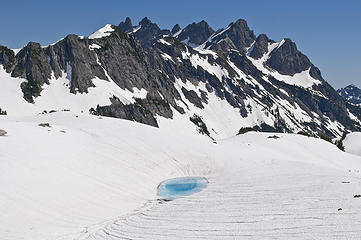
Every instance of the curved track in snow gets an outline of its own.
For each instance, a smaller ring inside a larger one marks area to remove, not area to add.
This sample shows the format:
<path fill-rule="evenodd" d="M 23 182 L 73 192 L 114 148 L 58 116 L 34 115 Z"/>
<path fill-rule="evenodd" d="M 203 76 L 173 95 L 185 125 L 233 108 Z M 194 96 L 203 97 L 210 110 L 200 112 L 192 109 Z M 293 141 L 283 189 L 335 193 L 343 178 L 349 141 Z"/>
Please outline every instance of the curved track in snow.
<path fill-rule="evenodd" d="M 195 129 L 179 128 L 171 124 L 163 123 L 163 128 L 158 129 L 126 121 L 86 116 L 76 117 L 67 112 L 14 120 L 1 120 L 2 127 L 9 133 L 7 137 L 1 138 L 0 167 L 8 171 L 0 176 L 0 211 L 0 235 L 4 240 L 37 239 L 67 240 L 168 239 L 359 239 L 361 223 L 361 200 L 353 197 L 361 192 L 361 157 L 341 152 L 333 145 L 321 140 L 297 135 L 277 134 L 278 138 L 268 138 L 275 134 L 250 133 L 214 143 L 205 137 L 194 133 Z M 198 193 L 170 201 L 157 200 L 156 188 L 161 181 L 180 176 L 202 176 L 208 178 L 209 186 Z M 39 122 L 50 122 L 51 129 L 37 126 Z M 35 135 L 44 140 L 40 142 L 31 141 Z"/>
<path fill-rule="evenodd" d="M 359 189 L 360 179 L 352 179 L 350 184 L 343 184 L 344 176 L 335 174 L 327 171 L 320 173 L 312 170 L 311 165 L 309 169 L 303 168 L 308 174 L 301 173 L 297 166 L 295 169 L 289 168 L 277 176 L 245 177 L 241 171 L 233 180 L 217 178 L 210 179 L 209 187 L 197 194 L 167 202 L 155 202 L 136 213 L 110 223 L 86 237 L 90 239 L 226 239 L 283 239 L 287 238 L 296 239 L 327 239 L 331 237 L 335 239 L 357 239 L 360 233 L 361 215 L 360 209 L 361 203 L 348 193 Z M 342 212 L 337 210 L 343 208 Z"/>

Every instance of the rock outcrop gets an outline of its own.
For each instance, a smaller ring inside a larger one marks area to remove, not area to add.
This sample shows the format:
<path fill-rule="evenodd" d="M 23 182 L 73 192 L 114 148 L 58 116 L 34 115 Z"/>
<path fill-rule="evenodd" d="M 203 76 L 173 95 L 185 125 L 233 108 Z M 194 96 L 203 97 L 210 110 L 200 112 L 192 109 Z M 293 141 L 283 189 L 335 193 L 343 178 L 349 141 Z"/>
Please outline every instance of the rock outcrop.
<path fill-rule="evenodd" d="M 337 91 L 344 99 L 353 104 L 360 105 L 361 105 L 361 89 L 354 85 L 348 85 L 347 87 L 339 89 Z"/>
<path fill-rule="evenodd" d="M 181 41 L 185 42 L 190 45 L 196 46 L 200 45 L 206 41 L 214 32 L 214 31 L 204 20 L 198 23 L 193 23 L 185 27 L 182 31 L 178 36 L 177 38 Z"/>

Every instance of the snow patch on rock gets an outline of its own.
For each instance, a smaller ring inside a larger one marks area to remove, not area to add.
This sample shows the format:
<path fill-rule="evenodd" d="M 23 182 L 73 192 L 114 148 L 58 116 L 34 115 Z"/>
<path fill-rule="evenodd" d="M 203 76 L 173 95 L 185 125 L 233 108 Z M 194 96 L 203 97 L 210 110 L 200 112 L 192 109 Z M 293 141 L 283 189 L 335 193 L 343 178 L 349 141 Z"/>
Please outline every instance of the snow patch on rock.
<path fill-rule="evenodd" d="M 112 26 L 111 24 L 106 24 L 104 27 L 98 30 L 92 34 L 87 38 L 92 39 L 94 39 L 110 36 L 113 31 L 115 30 Z"/>

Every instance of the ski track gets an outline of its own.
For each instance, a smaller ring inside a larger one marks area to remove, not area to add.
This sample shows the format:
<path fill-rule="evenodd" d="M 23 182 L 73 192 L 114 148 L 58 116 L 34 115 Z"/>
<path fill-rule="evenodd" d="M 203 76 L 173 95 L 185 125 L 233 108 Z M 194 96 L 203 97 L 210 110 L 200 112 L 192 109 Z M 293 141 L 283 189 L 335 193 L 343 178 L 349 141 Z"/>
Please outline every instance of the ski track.
<path fill-rule="evenodd" d="M 359 239 L 361 220 L 361 200 L 353 197 L 361 192 L 361 157 L 339 151 L 335 146 L 322 140 L 289 134 L 278 134 L 279 139 L 267 138 L 275 134 L 251 133 L 220 140 L 215 144 L 209 138 L 193 133 L 194 128 L 176 128 L 177 116 L 172 120 L 162 120 L 163 128 L 159 129 L 128 121 L 84 115 L 76 117 L 70 113 L 54 113 L 34 117 L 12 118 L 8 117 L 0 119 L 0 123 L 8 132 L 8 136 L 1 138 L 0 167 L 6 167 L 8 172 L 0 176 L 0 183 L 5 183 L 0 190 L 0 209 L 5 215 L 0 216 L 0 237 L 5 240 L 66 240 L 167 239 Z M 209 180 L 208 187 L 193 195 L 169 201 L 157 200 L 156 187 L 161 181 L 178 176 L 203 176 Z M 51 129 L 39 127 L 38 122 L 50 122 Z M 34 135 L 44 140 L 27 144 Z M 82 142 L 82 147 L 77 146 L 76 142 Z"/>
<path fill-rule="evenodd" d="M 341 201 L 340 196 L 334 194 L 334 183 L 330 183 L 330 177 L 313 174 L 306 176 L 297 176 L 296 181 L 294 175 L 286 174 L 278 180 L 283 181 L 270 188 L 264 180 L 250 179 L 241 182 L 222 182 L 212 178 L 209 188 L 200 193 L 193 196 L 156 204 L 149 209 L 116 221 L 107 225 L 87 239 L 240 239 L 273 239 L 288 238 L 313 239 L 317 238 L 329 239 L 333 237 L 337 239 L 356 239 L 360 233 L 361 215 L 358 211 L 360 204 L 356 204 L 342 214 L 337 211 L 338 207 L 345 204 L 344 202 L 349 202 L 345 196 Z M 351 185 L 348 190 L 357 187 Z M 311 189 L 305 194 L 305 188 Z M 302 184 L 297 182 L 302 180 Z"/>

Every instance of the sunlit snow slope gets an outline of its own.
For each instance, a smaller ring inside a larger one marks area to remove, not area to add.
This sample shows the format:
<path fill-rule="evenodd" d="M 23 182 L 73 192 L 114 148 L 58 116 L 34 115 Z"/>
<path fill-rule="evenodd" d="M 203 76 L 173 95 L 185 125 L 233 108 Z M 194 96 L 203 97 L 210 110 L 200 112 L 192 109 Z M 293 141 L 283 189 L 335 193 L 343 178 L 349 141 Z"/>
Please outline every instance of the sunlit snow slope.
<path fill-rule="evenodd" d="M 361 133 L 359 132 L 356 132 L 348 134 L 343 142 L 343 143 L 345 147 L 345 151 L 353 154 L 361 156 Z"/>
<path fill-rule="evenodd" d="M 360 184 L 361 157 L 343 152 L 325 141 L 298 135 L 277 134 L 278 138 L 268 138 L 274 134 L 250 133 L 215 142 L 204 136 L 194 133 L 194 125 L 181 125 L 178 114 L 174 116 L 174 120 L 163 120 L 161 129 L 123 120 L 97 117 L 86 114 L 77 116 L 70 112 L 60 112 L 29 117 L 17 117 L 5 116 L 0 118 L 0 127 L 8 132 L 7 136 L 0 137 L 0 225 L 0 236 L 1 240 L 88 239 L 289 239 L 358 239 L 360 233 L 361 215 L 361 200 L 353 197 L 361 193 Z M 164 180 L 183 176 L 199 176 L 208 178 L 208 187 L 199 193 L 167 202 L 160 201 L 156 195 L 158 184 Z M 39 123 L 49 123 L 50 127 L 40 127 Z"/>

